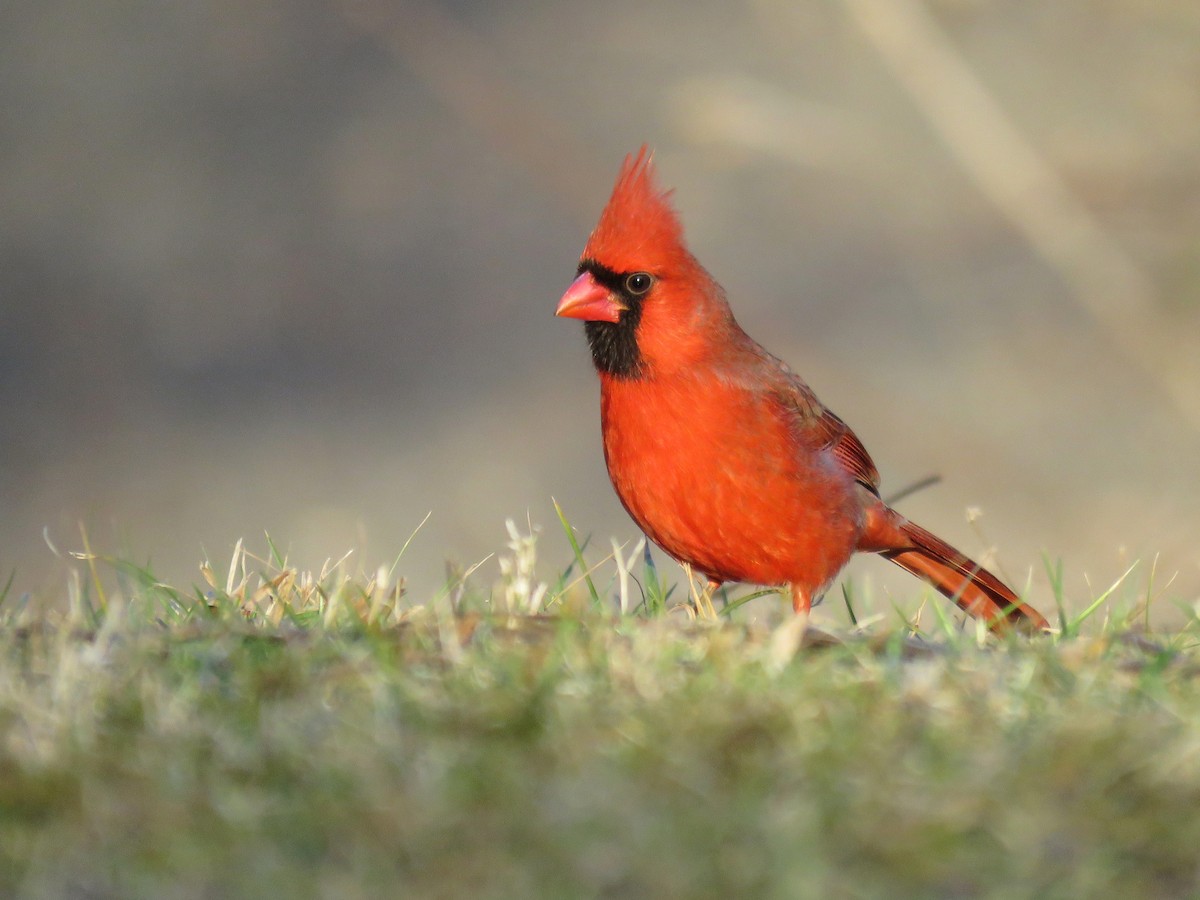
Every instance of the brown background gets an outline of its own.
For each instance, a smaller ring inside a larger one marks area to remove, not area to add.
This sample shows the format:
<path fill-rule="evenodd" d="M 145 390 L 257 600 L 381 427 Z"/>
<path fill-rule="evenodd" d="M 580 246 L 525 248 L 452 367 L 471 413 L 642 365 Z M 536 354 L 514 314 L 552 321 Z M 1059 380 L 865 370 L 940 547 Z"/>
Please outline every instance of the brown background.
<path fill-rule="evenodd" d="M 82 520 L 96 549 L 150 559 L 163 578 L 190 583 L 205 552 L 221 567 L 239 536 L 265 552 L 265 530 L 305 568 L 354 548 L 364 570 L 388 561 L 429 509 L 434 512 L 403 567 L 420 599 L 440 585 L 447 557 L 464 564 L 504 546 L 506 516 L 542 524 L 544 575 L 570 558 L 549 502 L 553 494 L 598 547 L 636 534 L 608 488 L 599 449 L 596 387 L 579 326 L 551 316 L 624 153 L 650 141 L 699 257 L 727 288 L 743 326 L 803 374 L 871 449 L 891 490 L 935 471 L 945 482 L 904 502 L 905 512 L 973 553 L 996 546 L 1002 571 L 1046 596 L 1041 553 L 1063 558 L 1072 603 L 1107 585 L 1135 558 L 1157 562 L 1165 601 L 1193 602 L 1200 591 L 1200 304 L 1200 6 L 1192 2 L 984 2 L 514 3 L 233 2 L 113 4 L 42 0 L 4 4 L 0 27 L 0 576 L 17 569 L 17 591 L 54 589 L 65 573 L 41 537 L 77 550 Z M 848 570 L 859 580 L 893 585 L 885 563 L 864 559 Z M 968 505 L 983 508 L 982 538 L 964 520 Z"/>

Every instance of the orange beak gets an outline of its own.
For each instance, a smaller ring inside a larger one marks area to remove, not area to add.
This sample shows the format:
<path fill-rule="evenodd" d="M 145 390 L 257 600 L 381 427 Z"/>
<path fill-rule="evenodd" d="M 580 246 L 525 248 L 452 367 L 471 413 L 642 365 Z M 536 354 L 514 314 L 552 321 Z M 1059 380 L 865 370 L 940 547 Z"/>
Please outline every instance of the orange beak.
<path fill-rule="evenodd" d="M 627 309 L 612 292 L 597 283 L 589 272 L 584 272 L 575 279 L 559 301 L 555 312 L 556 316 L 573 318 L 589 321 L 619 322 L 620 313 Z"/>

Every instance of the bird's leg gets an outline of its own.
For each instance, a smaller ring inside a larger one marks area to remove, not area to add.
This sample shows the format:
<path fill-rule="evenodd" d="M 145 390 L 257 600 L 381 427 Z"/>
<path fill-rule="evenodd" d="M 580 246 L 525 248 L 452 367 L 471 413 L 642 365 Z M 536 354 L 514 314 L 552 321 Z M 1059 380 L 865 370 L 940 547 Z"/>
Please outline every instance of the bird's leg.
<path fill-rule="evenodd" d="M 773 666 L 781 668 L 791 661 L 804 644 L 809 631 L 809 612 L 811 605 L 811 593 L 795 584 L 789 585 L 795 615 L 773 630 L 769 646 L 769 658 Z"/>
<path fill-rule="evenodd" d="M 791 599 L 794 611 L 797 615 L 802 615 L 807 616 L 810 611 L 812 603 L 812 599 L 808 591 L 798 585 L 794 584 L 790 586 Z"/>

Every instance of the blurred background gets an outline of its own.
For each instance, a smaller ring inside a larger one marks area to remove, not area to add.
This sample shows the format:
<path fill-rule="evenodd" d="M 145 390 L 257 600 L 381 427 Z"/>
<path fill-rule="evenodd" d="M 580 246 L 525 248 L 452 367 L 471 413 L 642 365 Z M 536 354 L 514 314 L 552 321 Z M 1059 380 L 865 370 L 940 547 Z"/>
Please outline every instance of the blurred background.
<path fill-rule="evenodd" d="M 650 142 L 698 257 L 726 287 L 743 327 L 792 364 L 865 441 L 892 491 L 934 472 L 944 481 L 902 502 L 901 510 L 972 554 L 981 554 L 1050 608 L 1042 555 L 1063 560 L 1068 601 L 1080 606 L 1140 558 L 1131 580 L 1144 591 L 1153 560 L 1163 613 L 1200 595 L 1200 6 L 1193 1 L 815 0 L 811 2 L 404 2 L 277 0 L 152 4 L 17 0 L 0 8 L 0 580 L 16 569 L 15 591 L 58 592 L 67 563 L 50 552 L 80 549 L 82 522 L 96 551 L 149 560 L 161 578 L 188 585 L 206 556 L 220 570 L 239 538 L 265 554 L 265 531 L 305 569 L 353 549 L 364 571 L 388 562 L 430 510 L 401 567 L 419 601 L 443 584 L 448 560 L 464 566 L 505 545 L 505 518 L 542 525 L 546 575 L 571 560 L 550 496 L 599 549 L 638 536 L 607 483 L 599 444 L 597 388 L 580 325 L 551 315 L 625 153 Z M 847 570 L 855 579 L 888 586 L 890 565 L 865 557 Z M 897 592 L 916 593 L 901 572 Z"/>

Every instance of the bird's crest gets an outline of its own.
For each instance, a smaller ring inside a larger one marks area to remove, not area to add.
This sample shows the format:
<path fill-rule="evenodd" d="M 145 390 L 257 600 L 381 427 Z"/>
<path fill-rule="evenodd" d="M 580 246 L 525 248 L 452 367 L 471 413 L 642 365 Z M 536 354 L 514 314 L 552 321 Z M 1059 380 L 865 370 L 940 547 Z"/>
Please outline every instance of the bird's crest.
<path fill-rule="evenodd" d="M 669 267 L 687 254 L 679 219 L 670 202 L 670 191 L 663 191 L 657 186 L 651 150 L 644 144 L 636 155 L 626 155 L 611 196 L 583 251 L 583 258 L 593 260 L 618 272 L 659 269 Z"/>

